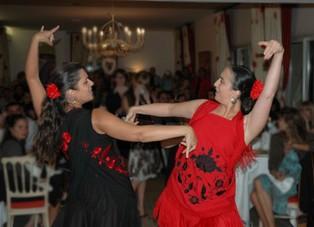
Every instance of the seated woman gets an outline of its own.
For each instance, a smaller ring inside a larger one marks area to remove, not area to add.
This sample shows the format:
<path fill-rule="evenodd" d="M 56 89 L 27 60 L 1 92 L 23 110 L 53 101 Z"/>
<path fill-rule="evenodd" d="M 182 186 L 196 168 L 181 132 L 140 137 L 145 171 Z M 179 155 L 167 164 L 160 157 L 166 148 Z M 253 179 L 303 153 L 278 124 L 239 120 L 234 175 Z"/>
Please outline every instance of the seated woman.
<path fill-rule="evenodd" d="M 5 133 L 3 137 L 3 140 L 0 147 L 0 160 L 2 157 L 21 156 L 25 154 L 25 150 L 24 146 L 26 137 L 27 137 L 28 131 L 28 123 L 26 117 L 20 114 L 15 114 L 8 116 L 5 121 Z"/>
<path fill-rule="evenodd" d="M 25 155 L 25 141 L 28 134 L 28 123 L 26 117 L 22 115 L 18 114 L 13 114 L 5 118 L 5 123 L 3 140 L 0 145 L 0 164 L 2 158 L 6 157 L 21 156 Z M 4 179 L 4 175 L 2 165 L 0 165 L 0 201 L 6 201 L 6 192 Z"/>
<path fill-rule="evenodd" d="M 270 169 L 272 175 L 262 175 L 256 178 L 254 184 L 254 189 L 251 195 L 252 202 L 255 206 L 259 216 L 264 226 L 275 227 L 274 213 L 283 215 L 287 214 L 288 198 L 297 194 L 297 185 L 300 181 L 301 165 L 300 166 L 298 155 L 291 145 L 291 144 L 304 141 L 305 131 L 305 127 L 296 127 L 304 124 L 304 121 L 297 110 L 292 108 L 286 108 L 281 111 L 278 122 L 278 127 L 280 131 L 277 138 L 283 142 L 282 149 L 276 151 L 280 155 L 276 155 L 276 157 L 281 157 L 281 160 L 275 160 L 278 164 L 276 169 Z M 273 140 L 271 145 L 274 146 Z M 271 163 L 274 160 L 270 160 Z"/>

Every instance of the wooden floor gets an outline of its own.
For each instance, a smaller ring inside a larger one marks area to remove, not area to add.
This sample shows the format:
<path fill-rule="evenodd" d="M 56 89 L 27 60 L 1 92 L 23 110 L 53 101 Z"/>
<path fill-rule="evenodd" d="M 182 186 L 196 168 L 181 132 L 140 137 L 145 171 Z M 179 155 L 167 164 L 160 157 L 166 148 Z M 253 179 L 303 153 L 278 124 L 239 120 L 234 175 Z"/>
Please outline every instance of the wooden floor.
<path fill-rule="evenodd" d="M 145 209 L 148 215 L 148 216 L 142 219 L 142 227 L 157 227 L 157 226 L 156 222 L 152 219 L 152 212 L 156 201 L 164 186 L 164 179 L 161 177 L 151 180 L 149 180 L 147 184 L 145 203 Z M 15 220 L 14 227 L 24 227 L 29 217 L 23 216 L 15 218 Z M 258 220 L 257 215 L 254 209 L 252 209 L 251 212 L 251 219 L 252 223 L 250 227 L 257 227 L 258 225 Z M 276 224 L 277 224 L 278 227 L 290 227 L 289 222 L 286 220 L 277 220 Z M 305 225 L 298 225 L 300 226 L 305 227 Z"/>

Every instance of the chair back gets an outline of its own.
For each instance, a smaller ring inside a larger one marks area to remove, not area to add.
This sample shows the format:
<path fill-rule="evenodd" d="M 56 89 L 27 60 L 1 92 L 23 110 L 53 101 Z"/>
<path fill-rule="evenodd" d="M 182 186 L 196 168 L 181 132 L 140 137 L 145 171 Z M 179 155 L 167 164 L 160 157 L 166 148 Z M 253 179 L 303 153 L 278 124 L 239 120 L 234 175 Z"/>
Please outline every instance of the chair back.
<path fill-rule="evenodd" d="M 11 208 L 12 198 L 16 199 L 21 198 L 35 198 L 40 197 L 45 203 L 43 204 L 48 204 L 48 180 L 40 178 L 42 168 L 39 168 L 34 157 L 28 156 L 21 156 L 17 157 L 12 157 L 2 158 L 1 162 L 3 167 L 4 176 L 6 191 L 7 204 L 8 208 Z"/>

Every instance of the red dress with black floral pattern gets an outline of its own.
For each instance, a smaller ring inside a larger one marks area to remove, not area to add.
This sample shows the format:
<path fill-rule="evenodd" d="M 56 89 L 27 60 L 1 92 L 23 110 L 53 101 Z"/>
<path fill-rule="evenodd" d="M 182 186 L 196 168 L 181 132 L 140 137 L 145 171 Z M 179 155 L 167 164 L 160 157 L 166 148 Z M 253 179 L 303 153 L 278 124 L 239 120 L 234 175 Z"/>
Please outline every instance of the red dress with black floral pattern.
<path fill-rule="evenodd" d="M 243 116 L 240 112 L 230 120 L 217 115 L 211 112 L 219 105 L 212 101 L 207 101 L 200 106 L 189 123 L 193 127 L 198 139 L 198 143 L 196 149 L 191 153 L 188 159 L 182 153 L 184 146 L 179 147 L 176 157 L 176 165 L 165 188 L 157 202 L 154 213 L 160 227 L 237 227 L 243 226 L 235 204 L 235 168 L 243 156 L 250 156 L 250 150 L 244 141 Z"/>

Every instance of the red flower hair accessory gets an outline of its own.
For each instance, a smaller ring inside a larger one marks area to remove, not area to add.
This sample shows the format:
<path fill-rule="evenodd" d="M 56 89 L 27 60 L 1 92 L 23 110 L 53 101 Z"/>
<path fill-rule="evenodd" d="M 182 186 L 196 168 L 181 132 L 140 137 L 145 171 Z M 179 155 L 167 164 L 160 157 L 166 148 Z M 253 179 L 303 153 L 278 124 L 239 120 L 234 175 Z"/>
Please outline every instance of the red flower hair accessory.
<path fill-rule="evenodd" d="M 264 86 L 264 84 L 259 80 L 255 80 L 253 85 L 251 89 L 250 96 L 252 100 L 257 100 L 263 90 Z"/>
<path fill-rule="evenodd" d="M 46 89 L 46 91 L 48 98 L 53 99 L 59 98 L 61 95 L 61 94 L 57 86 L 55 85 L 57 84 L 52 83 L 48 84 L 48 85 Z"/>

